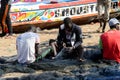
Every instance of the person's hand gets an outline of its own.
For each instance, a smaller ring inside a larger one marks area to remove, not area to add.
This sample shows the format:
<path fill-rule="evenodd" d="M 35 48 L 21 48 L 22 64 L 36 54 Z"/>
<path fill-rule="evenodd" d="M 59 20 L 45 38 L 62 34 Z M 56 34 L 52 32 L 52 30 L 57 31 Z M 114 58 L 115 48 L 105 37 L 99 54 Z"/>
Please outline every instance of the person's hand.
<path fill-rule="evenodd" d="M 73 47 L 65 47 L 65 51 L 68 53 L 71 53 L 73 51 Z"/>
<path fill-rule="evenodd" d="M 64 43 L 63 42 L 63 47 L 66 48 L 66 44 Z"/>
<path fill-rule="evenodd" d="M 73 47 L 67 47 L 71 50 L 73 50 Z"/>

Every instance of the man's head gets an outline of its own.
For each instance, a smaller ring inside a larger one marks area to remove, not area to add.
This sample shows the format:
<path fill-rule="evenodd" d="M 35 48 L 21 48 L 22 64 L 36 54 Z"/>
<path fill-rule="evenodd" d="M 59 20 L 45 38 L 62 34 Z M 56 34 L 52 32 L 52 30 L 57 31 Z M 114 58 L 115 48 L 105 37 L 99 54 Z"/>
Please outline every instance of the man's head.
<path fill-rule="evenodd" d="M 64 26 L 65 24 L 65 29 L 69 31 L 73 30 L 72 29 L 73 24 L 71 19 L 68 17 L 67 17 L 63 20 Z"/>
<path fill-rule="evenodd" d="M 36 27 L 33 25 L 28 25 L 28 30 L 26 31 L 36 32 Z"/>
<path fill-rule="evenodd" d="M 115 18 L 113 18 L 109 20 L 109 24 L 111 30 L 112 29 L 114 28 L 119 29 L 119 26 L 120 22 Z"/>
<path fill-rule="evenodd" d="M 50 45 L 54 42 L 56 41 L 54 39 L 50 39 L 49 41 L 49 45 Z"/>

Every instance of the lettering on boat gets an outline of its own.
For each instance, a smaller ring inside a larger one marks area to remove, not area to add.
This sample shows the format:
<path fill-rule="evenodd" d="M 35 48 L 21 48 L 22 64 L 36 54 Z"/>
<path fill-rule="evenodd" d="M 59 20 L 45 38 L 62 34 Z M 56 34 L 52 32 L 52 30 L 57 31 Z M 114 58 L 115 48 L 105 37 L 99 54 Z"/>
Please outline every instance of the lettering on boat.
<path fill-rule="evenodd" d="M 97 13 L 95 12 L 97 12 L 96 5 L 97 4 L 88 4 L 84 5 L 76 6 L 61 8 L 59 8 L 55 10 L 55 17 L 63 17 L 70 16 L 81 15 L 81 16 L 85 14 Z"/>

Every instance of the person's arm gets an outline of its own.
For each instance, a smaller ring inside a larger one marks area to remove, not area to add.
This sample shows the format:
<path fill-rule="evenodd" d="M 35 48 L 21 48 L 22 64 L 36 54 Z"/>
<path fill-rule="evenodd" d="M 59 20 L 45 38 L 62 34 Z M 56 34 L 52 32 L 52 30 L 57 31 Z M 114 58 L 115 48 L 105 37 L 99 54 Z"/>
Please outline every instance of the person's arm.
<path fill-rule="evenodd" d="M 99 45 L 98 46 L 100 50 L 100 52 L 99 59 L 103 59 L 103 46 L 101 38 L 99 40 Z"/>
<path fill-rule="evenodd" d="M 39 56 L 39 52 L 38 54 L 39 50 L 39 43 L 35 43 L 35 55 L 36 57 Z"/>
<path fill-rule="evenodd" d="M 57 38 L 57 44 L 61 44 L 62 42 L 62 34 L 63 34 L 60 26 Z"/>
<path fill-rule="evenodd" d="M 18 50 L 18 44 L 20 41 L 19 40 L 20 34 L 16 39 L 16 50 Z"/>
<path fill-rule="evenodd" d="M 82 32 L 81 28 L 77 27 L 75 30 L 76 36 L 76 41 L 73 47 L 73 48 L 77 48 L 80 44 L 81 46 L 83 41 L 82 38 Z"/>
<path fill-rule="evenodd" d="M 103 52 L 102 41 L 100 37 L 99 42 L 99 47 L 101 51 L 102 54 Z"/>
<path fill-rule="evenodd" d="M 56 42 L 52 42 L 54 43 L 51 43 L 52 49 L 53 47 L 54 55 L 55 57 L 57 54 L 57 53 L 56 44 L 57 46 Z"/>
<path fill-rule="evenodd" d="M 57 35 L 57 40 L 56 41 L 59 49 L 57 50 L 61 50 L 61 49 L 63 46 L 63 38 L 65 34 L 64 33 L 64 25 L 61 25 L 59 28 L 58 37 Z"/>
<path fill-rule="evenodd" d="M 35 49 L 35 55 L 37 59 L 37 56 L 39 56 L 39 52 L 40 44 L 40 39 L 38 34 L 36 38 Z"/>

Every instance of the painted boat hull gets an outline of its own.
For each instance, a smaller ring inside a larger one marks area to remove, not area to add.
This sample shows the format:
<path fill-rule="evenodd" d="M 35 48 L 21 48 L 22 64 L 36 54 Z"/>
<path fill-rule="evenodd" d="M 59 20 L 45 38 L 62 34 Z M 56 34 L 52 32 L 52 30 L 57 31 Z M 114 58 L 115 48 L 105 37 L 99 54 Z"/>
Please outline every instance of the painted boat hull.
<path fill-rule="evenodd" d="M 57 27 L 61 24 L 62 24 L 62 20 L 66 17 L 71 17 L 76 24 L 82 24 L 90 22 L 96 19 L 97 19 L 97 5 L 96 1 L 98 0 L 77 0 L 64 2 L 46 3 L 45 4 L 38 1 L 33 0 L 33 2 L 14 2 L 12 5 L 10 13 L 12 24 L 13 28 L 15 32 L 19 32 L 23 31 L 28 27 L 25 25 L 29 24 L 33 24 L 42 29 L 49 29 Z M 112 0 L 111 13 L 111 17 L 118 17 L 120 13 L 120 0 Z"/>

